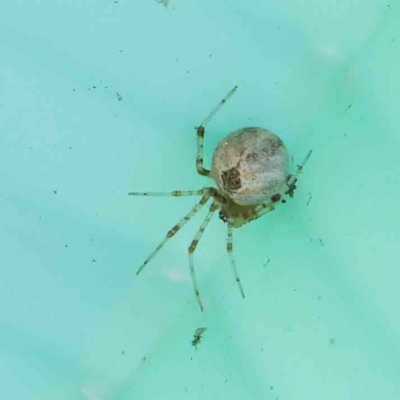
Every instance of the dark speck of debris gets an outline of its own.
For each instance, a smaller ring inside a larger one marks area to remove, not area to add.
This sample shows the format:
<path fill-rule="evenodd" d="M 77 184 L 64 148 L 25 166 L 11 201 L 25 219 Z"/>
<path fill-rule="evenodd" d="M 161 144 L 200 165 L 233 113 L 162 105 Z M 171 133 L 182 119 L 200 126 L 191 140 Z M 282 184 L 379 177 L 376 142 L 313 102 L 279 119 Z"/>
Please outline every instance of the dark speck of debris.
<path fill-rule="evenodd" d="M 324 246 L 323 240 L 320 238 L 319 237 L 319 241 L 322 247 L 323 246 Z"/>
<path fill-rule="evenodd" d="M 118 99 L 118 101 L 122 101 L 122 97 L 120 93 L 117 92 L 116 94 Z"/>
<path fill-rule="evenodd" d="M 158 3 L 164 5 L 166 7 L 168 6 L 169 0 L 156 0 Z"/>
<path fill-rule="evenodd" d="M 334 338 L 330 338 L 329 340 L 329 344 L 332 346 L 336 344 L 336 340 Z"/>
<path fill-rule="evenodd" d="M 68 245 L 66 244 L 63 246 L 66 248 L 68 248 Z"/>
<path fill-rule="evenodd" d="M 270 390 L 273 390 L 275 388 L 272 386 L 270 386 Z"/>
<path fill-rule="evenodd" d="M 142 361 L 145 362 L 147 358 L 146 356 L 143 356 Z"/>
<path fill-rule="evenodd" d="M 56 194 L 58 193 L 57 190 L 53 190 L 53 193 Z"/>
<path fill-rule="evenodd" d="M 344 110 L 344 114 L 348 112 L 352 106 L 353 104 L 354 103 L 350 103 L 347 107 L 345 111 Z"/>
<path fill-rule="evenodd" d="M 121 354 L 124 355 L 125 353 L 125 351 L 121 351 Z"/>
<path fill-rule="evenodd" d="M 265 269 L 270 262 L 271 260 L 269 257 L 268 259 L 264 265 L 263 266 Z"/>
<path fill-rule="evenodd" d="M 96 262 L 96 259 L 92 258 L 91 262 L 94 263 Z"/>
<path fill-rule="evenodd" d="M 201 328 L 197 328 L 194 334 L 194 337 L 191 343 L 197 350 L 197 346 L 200 342 L 202 338 L 203 333 L 208 329 L 204 327 L 199 327 Z"/>
<path fill-rule="evenodd" d="M 310 203 L 312 199 L 312 197 L 311 193 L 309 193 L 309 197 L 307 201 L 306 205 L 307 207 Z"/>

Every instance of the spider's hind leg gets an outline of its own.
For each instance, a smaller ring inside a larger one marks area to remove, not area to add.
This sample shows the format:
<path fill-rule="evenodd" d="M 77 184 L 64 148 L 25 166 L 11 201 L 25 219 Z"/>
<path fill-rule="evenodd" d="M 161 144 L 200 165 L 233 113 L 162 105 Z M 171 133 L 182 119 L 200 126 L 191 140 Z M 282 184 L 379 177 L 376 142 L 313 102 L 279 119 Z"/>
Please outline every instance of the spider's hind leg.
<path fill-rule="evenodd" d="M 203 154 L 203 146 L 205 130 L 205 126 L 209 123 L 214 116 L 232 95 L 233 95 L 237 88 L 236 86 L 228 92 L 228 93 L 211 112 L 200 125 L 197 129 L 197 153 L 196 164 L 197 172 L 201 175 L 205 176 L 209 176 L 210 170 L 204 168 L 203 163 L 204 163 Z"/>
<path fill-rule="evenodd" d="M 198 303 L 201 311 L 205 311 L 202 303 L 200 294 L 195 273 L 194 265 L 193 254 L 196 249 L 199 242 L 207 226 L 215 212 L 220 208 L 220 204 L 215 198 L 209 209 L 208 213 L 195 236 L 188 250 L 189 256 L 189 260 L 190 270 L 193 286 Z"/>
<path fill-rule="evenodd" d="M 241 294 L 244 299 L 245 295 L 237 269 L 235 260 L 233 254 L 233 226 L 228 224 L 227 246 L 227 247 L 227 251 L 230 259 L 230 263 L 233 274 L 234 274 L 235 280 L 237 283 Z"/>

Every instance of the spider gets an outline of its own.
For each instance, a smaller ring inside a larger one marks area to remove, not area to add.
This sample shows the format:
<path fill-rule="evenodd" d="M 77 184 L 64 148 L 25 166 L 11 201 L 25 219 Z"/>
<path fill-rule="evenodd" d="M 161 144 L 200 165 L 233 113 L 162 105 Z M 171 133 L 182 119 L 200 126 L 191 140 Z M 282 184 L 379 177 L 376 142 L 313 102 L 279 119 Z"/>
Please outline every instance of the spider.
<path fill-rule="evenodd" d="M 246 298 L 244 292 L 233 254 L 233 228 L 239 228 L 273 210 L 278 202 L 286 203 L 285 194 L 292 198 L 298 177 L 313 151 L 309 151 L 304 160 L 297 168 L 295 174 L 289 174 L 289 156 L 283 141 L 275 134 L 269 130 L 259 127 L 247 127 L 232 132 L 221 141 L 214 152 L 211 169 L 206 169 L 203 164 L 203 144 L 206 126 L 220 109 L 235 92 L 238 86 L 234 86 L 196 129 L 197 133 L 197 148 L 196 167 L 199 174 L 214 180 L 218 187 L 206 187 L 196 190 L 177 190 L 169 192 L 130 192 L 129 195 L 138 196 L 201 196 L 200 201 L 174 226 L 169 230 L 165 237 L 145 260 L 136 273 L 137 276 L 173 236 L 211 199 L 212 201 L 207 214 L 190 245 L 188 249 L 191 279 L 200 310 L 205 311 L 196 278 L 193 255 L 202 236 L 213 215 L 218 211 L 220 219 L 227 224 L 227 233 L 226 248 L 230 261 L 232 271 L 242 297 Z"/>

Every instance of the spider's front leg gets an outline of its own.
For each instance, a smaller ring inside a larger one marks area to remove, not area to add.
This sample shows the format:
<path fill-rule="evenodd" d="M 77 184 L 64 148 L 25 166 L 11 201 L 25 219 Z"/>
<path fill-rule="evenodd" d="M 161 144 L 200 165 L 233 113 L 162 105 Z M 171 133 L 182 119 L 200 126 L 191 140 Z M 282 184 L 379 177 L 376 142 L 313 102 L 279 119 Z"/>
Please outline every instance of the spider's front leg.
<path fill-rule="evenodd" d="M 288 175 L 287 180 L 287 186 L 288 188 L 285 194 L 287 194 L 291 197 L 293 197 L 294 191 L 296 188 L 296 183 L 300 174 L 302 171 L 305 165 L 309 159 L 312 153 L 311 149 L 307 154 L 305 158 L 302 163 L 297 166 L 297 168 L 296 173 L 292 175 Z"/>
<path fill-rule="evenodd" d="M 197 172 L 201 175 L 206 176 L 210 176 L 210 170 L 206 169 L 203 165 L 204 161 L 203 154 L 203 145 L 204 141 L 205 127 L 219 110 L 234 93 L 238 87 L 236 85 L 235 87 L 228 92 L 228 93 L 211 112 L 206 118 L 200 125 L 200 126 L 196 128 L 197 132 L 197 151 L 196 164 Z"/>
<path fill-rule="evenodd" d="M 205 129 L 203 125 L 202 125 L 197 128 L 197 153 L 196 164 L 197 172 L 201 175 L 205 176 L 209 176 L 210 172 L 210 170 L 204 168 L 203 165 L 204 161 L 203 154 L 203 146 Z"/>

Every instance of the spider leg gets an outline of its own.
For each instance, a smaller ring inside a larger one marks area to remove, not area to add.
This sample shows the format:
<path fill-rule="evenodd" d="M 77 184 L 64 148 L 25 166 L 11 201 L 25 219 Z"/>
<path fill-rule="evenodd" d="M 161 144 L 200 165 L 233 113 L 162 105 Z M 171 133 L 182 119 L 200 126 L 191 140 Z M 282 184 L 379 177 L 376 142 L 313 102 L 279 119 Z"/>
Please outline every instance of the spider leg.
<path fill-rule="evenodd" d="M 240 291 L 243 298 L 245 298 L 245 295 L 237 269 L 235 260 L 233 254 L 233 226 L 229 224 L 228 225 L 227 246 L 227 250 L 230 260 L 231 267 L 236 281 L 238 285 Z"/>
<path fill-rule="evenodd" d="M 198 303 L 201 311 L 205 311 L 202 303 L 195 273 L 193 257 L 193 254 L 203 234 L 203 233 L 211 219 L 216 210 L 220 208 L 220 203 L 216 200 L 214 200 L 209 209 L 208 213 L 195 236 L 191 244 L 188 249 L 190 270 L 193 286 Z"/>
<path fill-rule="evenodd" d="M 136 275 L 138 275 L 145 267 L 163 247 L 169 239 L 173 237 L 199 210 L 208 200 L 212 194 L 207 190 L 203 195 L 199 202 L 192 208 L 190 212 L 186 215 L 171 229 L 170 229 L 165 237 L 159 244 L 156 248 L 147 258 L 143 263 L 139 269 L 137 270 Z"/>
<path fill-rule="evenodd" d="M 205 126 L 209 123 L 214 116 L 227 101 L 234 93 L 238 86 L 233 87 L 228 93 L 211 112 L 200 125 L 197 129 L 197 150 L 196 167 L 199 174 L 205 176 L 209 176 L 210 170 L 204 168 L 203 165 L 204 160 L 203 157 L 203 146 L 205 130 Z"/>
<path fill-rule="evenodd" d="M 305 158 L 301 164 L 297 166 L 297 169 L 295 174 L 294 175 L 290 175 L 288 181 L 287 180 L 287 184 L 289 187 L 289 192 L 288 192 L 291 197 L 293 196 L 293 190 L 294 192 L 296 182 L 305 165 L 309 159 L 312 153 L 312 150 L 310 150 L 307 154 Z"/>
<path fill-rule="evenodd" d="M 176 197 L 187 196 L 198 195 L 202 195 L 208 192 L 208 188 L 204 188 L 199 190 L 181 191 L 178 190 L 169 192 L 132 192 L 128 193 L 128 195 L 141 196 L 172 196 Z"/>

